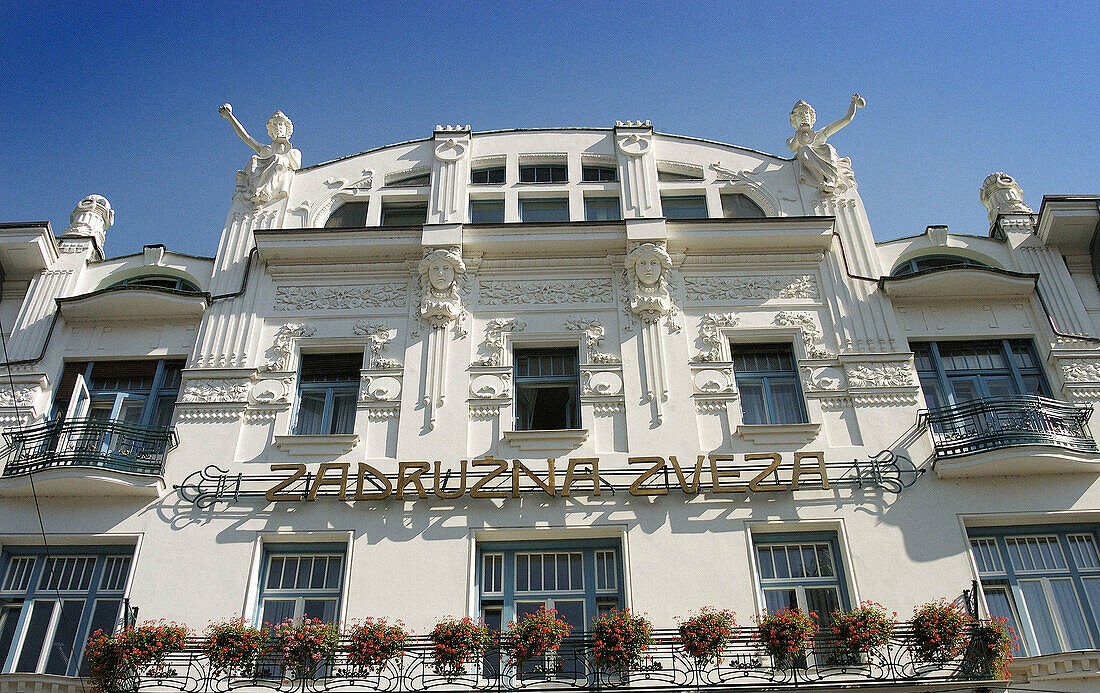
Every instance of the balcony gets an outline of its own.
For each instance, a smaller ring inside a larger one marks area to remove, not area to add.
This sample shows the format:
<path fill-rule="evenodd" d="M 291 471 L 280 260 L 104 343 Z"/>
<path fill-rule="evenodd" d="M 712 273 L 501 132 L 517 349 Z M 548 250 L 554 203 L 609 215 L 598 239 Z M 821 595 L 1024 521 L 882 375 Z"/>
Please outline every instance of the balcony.
<path fill-rule="evenodd" d="M 176 445 L 174 429 L 146 427 L 113 420 L 97 419 L 56 419 L 24 427 L 6 430 L 4 435 L 8 443 L 7 453 L 0 478 L 0 496 L 27 495 L 33 492 L 42 495 L 157 495 L 164 490 L 163 472 L 166 453 Z M 35 474 L 33 491 L 29 484 L 30 474 Z"/>
<path fill-rule="evenodd" d="M 967 646 L 965 654 L 941 663 L 917 659 L 909 626 L 901 623 L 887 645 L 857 659 L 837 663 L 835 644 L 827 637 L 818 638 L 812 660 L 793 667 L 777 667 L 763 649 L 755 628 L 744 628 L 727 644 L 718 663 L 697 664 L 683 649 L 676 630 L 658 630 L 638 666 L 621 673 L 598 668 L 592 661 L 592 637 L 584 633 L 565 639 L 554 661 L 527 662 L 519 672 L 497 649 L 465 664 L 463 673 L 437 672 L 433 656 L 434 646 L 427 637 L 410 637 L 402 655 L 388 661 L 380 670 L 360 668 L 348 662 L 348 639 L 342 638 L 333 658 L 319 663 L 313 677 L 294 679 L 276 659 L 262 658 L 251 672 L 213 670 L 202 651 L 202 639 L 192 637 L 183 651 L 169 654 L 161 665 L 150 665 L 122 683 L 122 691 L 173 691 L 185 693 L 223 693 L 227 691 L 374 691 L 392 693 L 420 693 L 426 691 L 510 691 L 531 690 L 560 692 L 614 690 L 677 693 L 681 691 L 767 691 L 790 690 L 844 691 L 862 687 L 900 691 L 993 691 L 1006 689 L 1008 681 L 993 680 L 980 652 Z"/>
<path fill-rule="evenodd" d="M 1100 472 L 1100 452 L 1088 426 L 1093 406 L 1073 404 L 1038 396 L 1015 396 L 979 399 L 921 412 L 919 422 L 931 431 L 936 471 L 940 477 Z"/>

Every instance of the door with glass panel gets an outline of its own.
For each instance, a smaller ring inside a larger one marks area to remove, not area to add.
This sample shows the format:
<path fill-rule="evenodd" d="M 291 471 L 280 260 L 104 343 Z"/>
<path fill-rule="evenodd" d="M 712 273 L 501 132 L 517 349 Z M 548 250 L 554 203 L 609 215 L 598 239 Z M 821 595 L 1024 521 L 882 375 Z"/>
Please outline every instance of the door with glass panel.
<path fill-rule="evenodd" d="M 622 602 L 622 576 L 618 547 L 582 542 L 570 542 L 560 546 L 538 547 L 487 544 L 482 550 L 479 575 L 482 617 L 491 629 L 503 632 L 509 622 L 537 612 L 541 608 L 556 610 L 558 617 L 569 625 L 576 636 L 584 632 L 593 618 L 619 607 Z M 577 676 L 583 673 L 584 651 L 579 645 L 579 637 L 572 637 L 563 644 L 557 657 L 528 662 L 520 672 L 521 676 Z M 487 672 L 499 669 L 495 654 L 486 658 Z"/>

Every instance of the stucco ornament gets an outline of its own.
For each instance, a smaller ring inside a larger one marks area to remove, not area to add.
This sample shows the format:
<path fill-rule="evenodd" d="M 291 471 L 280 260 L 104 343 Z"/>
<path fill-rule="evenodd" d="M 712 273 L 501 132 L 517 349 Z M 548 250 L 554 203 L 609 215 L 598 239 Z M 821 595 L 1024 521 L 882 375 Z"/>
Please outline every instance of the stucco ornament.
<path fill-rule="evenodd" d="M 987 176 L 979 191 L 979 198 L 983 205 L 987 208 L 990 222 L 995 222 L 998 215 L 1016 213 L 1033 213 L 1032 209 L 1024 202 L 1022 190 L 1015 179 L 1003 172 L 995 172 Z"/>
<path fill-rule="evenodd" d="M 207 379 L 190 381 L 184 390 L 181 401 L 185 403 L 197 403 L 212 402 L 217 403 L 246 402 L 252 383 L 247 379 L 231 379 Z"/>
<path fill-rule="evenodd" d="M 272 140 L 270 144 L 262 144 L 251 136 L 233 114 L 231 104 L 225 103 L 219 109 L 219 114 L 229 121 L 235 133 L 256 153 L 245 168 L 237 172 L 237 194 L 254 205 L 262 205 L 288 193 L 293 174 L 301 166 L 301 152 L 293 148 L 289 140 L 293 132 L 292 121 L 280 111 L 276 111 L 267 122 L 267 131 Z"/>
<path fill-rule="evenodd" d="M 817 188 L 822 196 L 829 197 L 856 186 L 850 159 L 846 157 L 839 157 L 834 147 L 827 143 L 828 138 L 851 122 L 857 109 L 866 106 L 864 98 L 855 93 L 851 98 L 848 110 L 844 117 L 819 130 L 813 130 L 816 119 L 815 110 L 802 99 L 796 103 L 790 114 L 790 123 L 796 130 L 795 134 L 787 139 L 787 146 L 799 162 L 801 182 Z"/>
<path fill-rule="evenodd" d="M 585 340 L 588 362 L 598 364 L 615 364 L 620 363 L 620 359 L 615 355 L 598 351 L 604 340 L 605 331 L 600 321 L 596 318 L 579 315 L 569 315 L 563 324 L 565 328 L 572 331 L 580 331 L 585 333 Z"/>
<path fill-rule="evenodd" d="M 0 407 L 21 408 L 29 408 L 37 395 L 40 389 L 38 385 L 21 385 L 23 386 L 7 387 L 0 390 Z"/>
<path fill-rule="evenodd" d="M 713 362 L 720 361 L 723 355 L 722 346 L 723 342 L 722 329 L 734 327 L 739 324 L 740 318 L 730 311 L 729 313 L 707 313 L 703 315 L 700 324 L 700 342 L 708 349 L 695 356 L 692 360 L 696 362 Z"/>
<path fill-rule="evenodd" d="M 800 328 L 803 343 L 808 357 L 817 359 L 830 358 L 834 355 L 820 343 L 824 340 L 823 332 L 811 315 L 807 313 L 798 313 L 783 311 L 778 313 L 772 323 L 779 326 Z"/>
<path fill-rule="evenodd" d="M 316 327 L 309 323 L 286 323 L 280 327 L 276 333 L 272 346 L 269 350 L 269 360 L 258 369 L 262 372 L 285 372 L 289 366 L 290 356 L 295 338 L 309 337 L 316 333 Z"/>
<path fill-rule="evenodd" d="M 668 275 L 672 268 L 671 258 L 663 246 L 655 243 L 642 243 L 628 254 L 625 261 L 628 285 L 630 290 L 629 301 L 631 312 L 647 324 L 655 323 L 675 310 L 668 287 Z"/>
<path fill-rule="evenodd" d="M 1073 361 L 1061 365 L 1065 382 L 1100 382 L 1100 362 L 1092 361 Z"/>
<path fill-rule="evenodd" d="M 457 250 L 436 249 L 427 253 L 418 265 L 422 295 L 420 309 L 420 317 L 433 328 L 443 328 L 453 322 L 457 324 L 463 318 L 463 308 L 459 288 L 459 280 L 466 271 L 466 267 Z"/>
<path fill-rule="evenodd" d="M 382 357 L 382 352 L 385 348 L 394 338 L 396 331 L 385 324 L 380 322 L 357 322 L 353 327 L 353 334 L 366 336 L 368 340 L 369 356 L 368 370 L 384 370 L 401 369 L 402 365 L 398 360 Z"/>
<path fill-rule="evenodd" d="M 850 386 L 854 388 L 880 388 L 905 387 L 914 385 L 912 371 L 907 364 L 851 364 L 846 366 L 845 371 Z"/>
<path fill-rule="evenodd" d="M 70 214 L 70 224 L 61 235 L 61 237 L 90 237 L 95 239 L 101 249 L 104 243 L 106 230 L 113 225 L 114 212 L 108 200 L 103 195 L 93 194 L 82 198 Z"/>

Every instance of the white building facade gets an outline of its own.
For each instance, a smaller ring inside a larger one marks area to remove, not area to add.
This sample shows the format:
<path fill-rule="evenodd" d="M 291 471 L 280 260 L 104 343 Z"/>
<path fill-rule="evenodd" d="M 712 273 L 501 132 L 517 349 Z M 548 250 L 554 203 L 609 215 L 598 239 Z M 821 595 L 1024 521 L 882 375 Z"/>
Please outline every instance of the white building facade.
<path fill-rule="evenodd" d="M 724 668 L 700 673 L 664 644 L 630 677 L 603 678 L 584 663 L 534 681 L 478 661 L 461 681 L 434 680 L 411 650 L 385 684 L 333 675 L 311 687 L 397 690 L 624 687 L 668 690 L 880 686 L 909 690 L 973 690 L 1005 683 L 960 682 L 959 668 L 915 661 L 899 636 L 892 661 L 839 671 L 812 659 L 800 673 L 776 670 L 751 642 L 752 615 L 789 606 L 826 613 L 872 599 L 907 619 L 916 606 L 941 597 L 1010 621 L 1020 634 L 1013 686 L 1087 691 L 1100 682 L 1100 453 L 1089 429 L 1100 390 L 1100 300 L 1093 249 L 1099 217 L 1097 197 L 1047 197 L 1035 214 L 1010 176 L 993 173 L 980 188 L 990 221 L 989 237 L 958 236 L 934 226 L 913 237 L 875 244 L 850 162 L 825 141 L 850 122 L 863 101 L 855 96 L 845 117 L 816 131 L 813 110 L 801 101 L 791 113 L 793 159 L 653 130 L 648 121 L 618 122 L 615 127 L 474 132 L 467 126 L 437 127 L 430 136 L 303 168 L 286 115 L 271 116 L 268 145 L 253 139 L 225 105 L 221 113 L 256 154 L 241 171 L 215 258 L 193 257 L 150 245 L 139 254 L 107 259 L 102 247 L 115 213 L 100 195 L 83 199 L 57 238 L 46 222 L 0 224 L 6 361 L 0 407 L 7 447 L 0 485 L 0 691 L 82 689 L 82 643 L 93 630 L 118 628 L 127 608 L 198 627 L 237 615 L 256 625 L 305 616 L 344 623 L 370 616 L 401 620 L 422 636 L 443 616 L 478 616 L 496 628 L 542 604 L 554 608 L 581 633 L 595 615 L 620 607 L 644 613 L 661 630 L 706 605 L 735 610 L 744 631 Z M 181 653 L 174 675 L 141 681 L 143 689 L 208 690 L 281 684 L 197 678 L 198 652 Z"/>

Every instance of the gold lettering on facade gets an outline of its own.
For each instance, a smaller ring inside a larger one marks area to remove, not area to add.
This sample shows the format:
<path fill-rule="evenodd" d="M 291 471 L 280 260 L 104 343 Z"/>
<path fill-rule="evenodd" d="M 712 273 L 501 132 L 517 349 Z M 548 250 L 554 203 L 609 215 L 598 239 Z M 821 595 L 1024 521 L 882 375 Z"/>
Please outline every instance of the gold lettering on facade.
<path fill-rule="evenodd" d="M 640 474 L 631 485 L 629 489 L 630 496 L 656 496 L 667 495 L 668 491 L 667 488 L 658 487 L 651 489 L 643 489 L 642 485 L 665 468 L 665 460 L 661 457 L 632 457 L 628 458 L 628 464 L 647 464 L 652 463 L 650 467 Z"/>
<path fill-rule="evenodd" d="M 359 463 L 358 466 L 355 500 L 384 500 L 388 498 L 392 492 L 392 484 L 388 478 L 382 472 L 370 465 L 365 463 Z M 364 491 L 366 476 L 369 473 L 381 484 L 382 490 L 375 493 L 365 493 Z"/>
<path fill-rule="evenodd" d="M 306 501 L 316 501 L 318 492 L 322 486 L 335 486 L 339 488 L 338 498 L 342 501 L 346 500 L 348 475 L 350 466 L 348 463 L 326 462 L 321 464 L 306 497 Z M 328 478 L 327 473 L 331 470 L 336 470 L 340 473 L 338 477 Z"/>
<path fill-rule="evenodd" d="M 433 490 L 436 496 L 442 499 L 457 499 L 466 493 L 467 473 L 467 460 L 460 460 L 459 487 L 457 491 L 444 491 L 441 484 L 441 461 L 437 460 L 434 466 L 434 483 Z M 449 470 L 445 478 L 449 478 L 450 473 Z"/>
<path fill-rule="evenodd" d="M 707 457 L 704 455 L 698 455 L 691 483 L 689 483 L 683 473 L 676 456 L 670 455 L 669 459 L 676 473 L 681 488 L 685 494 L 693 495 L 698 493 L 701 476 L 703 462 Z"/>
<path fill-rule="evenodd" d="M 599 457 L 591 458 L 570 458 L 568 463 L 567 472 L 563 483 L 561 497 L 570 497 L 572 484 L 577 480 L 591 480 L 593 487 L 591 495 L 600 497 L 601 493 L 599 475 Z M 577 465 L 583 465 L 586 464 L 591 465 L 590 472 L 578 474 L 576 470 Z"/>
<path fill-rule="evenodd" d="M 297 463 L 289 463 L 285 464 L 273 464 L 269 467 L 271 471 L 286 471 L 293 470 L 293 474 L 288 478 L 278 482 L 270 489 L 265 494 L 266 500 L 270 502 L 287 501 L 297 501 L 301 500 L 301 496 L 297 494 L 293 495 L 280 492 L 302 477 L 306 472 L 306 465 Z"/>
<path fill-rule="evenodd" d="M 404 499 L 404 489 L 408 484 L 412 483 L 417 491 L 418 497 L 422 499 L 427 497 L 427 491 L 420 478 L 424 472 L 430 471 L 430 466 L 428 462 L 422 461 L 415 461 L 411 462 L 400 462 L 399 466 L 398 481 L 396 487 L 396 497 L 399 501 Z"/>
<path fill-rule="evenodd" d="M 782 459 L 780 453 L 747 453 L 745 457 L 746 462 L 758 460 L 771 460 L 768 466 L 756 475 L 749 483 L 749 489 L 755 492 L 773 492 L 786 491 L 788 487 L 784 484 L 766 484 L 760 483 L 768 476 L 776 472 L 780 465 Z"/>
<path fill-rule="evenodd" d="M 747 492 L 747 487 L 741 485 L 735 486 L 723 486 L 721 482 L 724 478 L 738 479 L 741 474 L 740 470 L 720 470 L 718 466 L 718 462 L 727 461 L 734 461 L 735 456 L 728 454 L 710 454 L 709 459 L 711 469 L 712 485 L 712 493 L 717 494 L 723 494 L 743 492 Z"/>
<path fill-rule="evenodd" d="M 547 477 L 545 482 L 540 478 L 518 459 L 512 460 L 512 497 L 518 498 L 520 495 L 520 472 L 522 471 L 527 477 L 533 481 L 546 493 L 551 497 L 556 497 L 555 473 L 554 468 L 555 459 L 550 457 L 547 461 Z"/>
<path fill-rule="evenodd" d="M 820 478 L 821 484 L 821 488 L 828 491 L 830 488 L 824 456 L 823 452 L 796 452 L 794 456 L 791 487 L 791 490 L 798 490 L 800 487 L 799 477 L 805 474 L 817 474 Z M 802 460 L 809 458 L 816 459 L 817 463 L 814 469 L 803 470 L 801 464 Z"/>
<path fill-rule="evenodd" d="M 509 464 L 506 460 L 489 457 L 483 458 L 470 461 L 473 467 L 496 467 L 475 482 L 470 492 L 471 498 L 507 498 L 507 491 L 501 490 L 484 491 L 483 488 L 488 482 L 498 477 L 506 472 Z"/>

